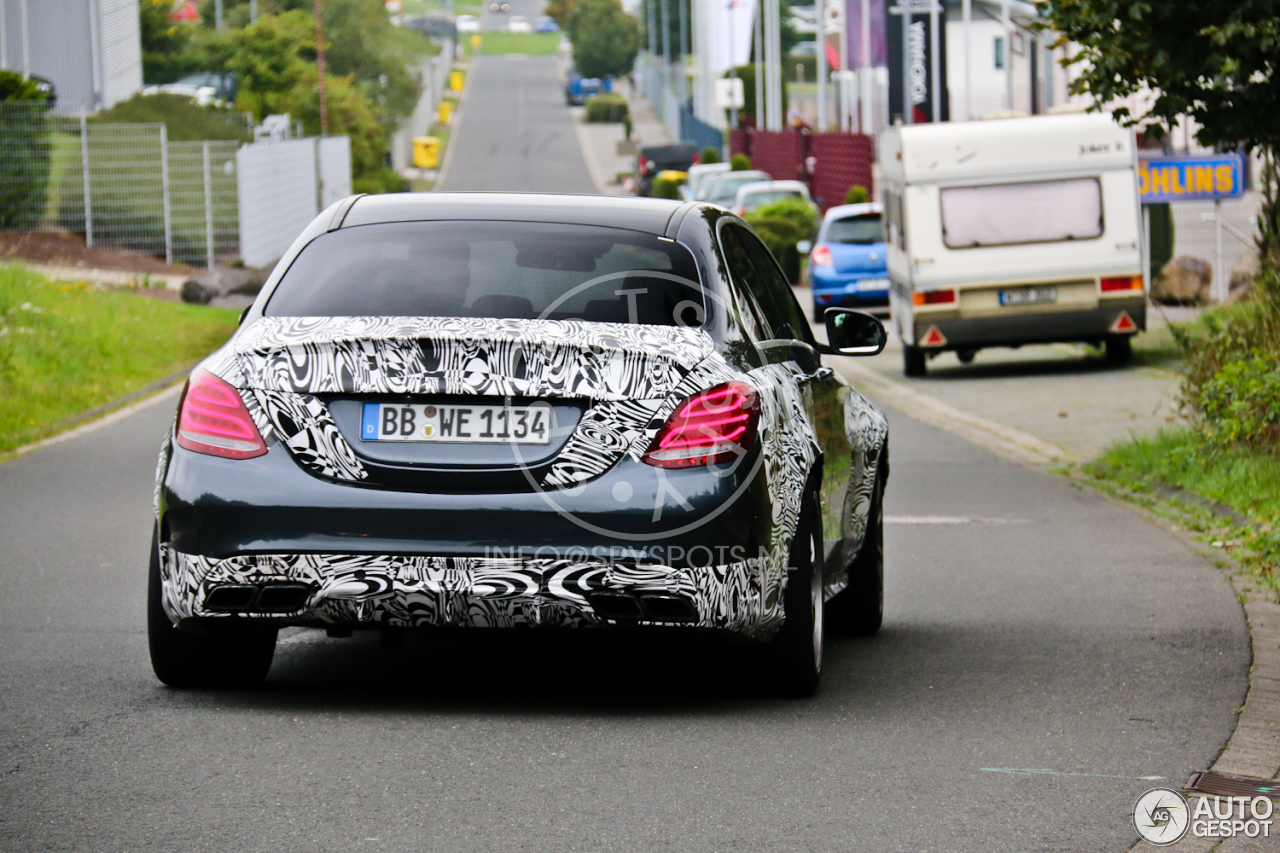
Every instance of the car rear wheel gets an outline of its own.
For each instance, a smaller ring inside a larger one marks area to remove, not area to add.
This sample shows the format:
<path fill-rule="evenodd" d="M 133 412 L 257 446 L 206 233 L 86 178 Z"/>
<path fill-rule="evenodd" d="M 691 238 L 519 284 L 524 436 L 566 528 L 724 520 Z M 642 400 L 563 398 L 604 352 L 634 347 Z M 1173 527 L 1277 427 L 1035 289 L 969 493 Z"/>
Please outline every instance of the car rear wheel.
<path fill-rule="evenodd" d="M 790 571 L 783 599 L 785 621 L 781 630 L 766 649 L 768 674 L 771 687 L 783 695 L 801 697 L 813 695 L 819 686 L 825 640 L 824 623 L 822 547 L 816 497 L 811 495 L 805 502 L 789 559 Z"/>
<path fill-rule="evenodd" d="M 155 674 L 164 683 L 174 687 L 250 687 L 258 684 L 265 678 L 273 659 L 277 635 L 276 627 L 230 622 L 212 625 L 208 634 L 185 633 L 174 626 L 162 606 L 162 589 L 157 535 L 153 531 L 148 586 L 148 635 L 151 660 Z"/>
<path fill-rule="evenodd" d="M 863 544 L 849 570 L 848 587 L 830 602 L 829 620 L 832 627 L 845 634 L 857 636 L 873 636 L 880 631 L 883 615 L 883 565 L 884 561 L 883 506 L 884 478 L 877 471 Z"/>
<path fill-rule="evenodd" d="M 927 369 L 925 352 L 922 348 L 908 345 L 903 345 L 903 353 L 904 375 L 911 377 L 917 377 L 926 375 Z"/>
<path fill-rule="evenodd" d="M 1107 361 L 1112 364 L 1121 365 L 1129 362 L 1132 354 L 1131 336 L 1125 335 L 1112 335 L 1105 338 L 1105 353 Z"/>

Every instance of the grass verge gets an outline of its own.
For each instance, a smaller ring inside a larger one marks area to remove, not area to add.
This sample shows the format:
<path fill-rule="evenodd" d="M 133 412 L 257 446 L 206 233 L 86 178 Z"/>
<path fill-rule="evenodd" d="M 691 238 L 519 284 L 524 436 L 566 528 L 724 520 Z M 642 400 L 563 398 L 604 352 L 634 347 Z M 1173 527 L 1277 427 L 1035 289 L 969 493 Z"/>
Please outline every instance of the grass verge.
<path fill-rule="evenodd" d="M 553 56 L 557 54 L 558 46 L 561 37 L 561 33 L 513 33 L 497 31 L 481 33 L 481 47 L 469 55 L 495 55 L 516 54 L 542 56 Z"/>
<path fill-rule="evenodd" d="M 1206 449 L 1201 435 L 1188 427 L 1165 429 L 1156 434 L 1114 445 L 1083 469 L 1105 489 L 1173 519 L 1215 547 L 1226 550 L 1268 587 L 1274 600 L 1280 601 L 1280 459 L 1268 452 L 1242 446 L 1215 450 Z"/>
<path fill-rule="evenodd" d="M 22 266 L 0 266 L 0 455 L 68 428 L 65 422 L 76 415 L 115 400 L 185 368 L 217 348 L 236 329 L 237 310 L 188 305 L 145 298 L 126 292 L 96 290 L 84 282 L 73 283 L 49 280 Z"/>

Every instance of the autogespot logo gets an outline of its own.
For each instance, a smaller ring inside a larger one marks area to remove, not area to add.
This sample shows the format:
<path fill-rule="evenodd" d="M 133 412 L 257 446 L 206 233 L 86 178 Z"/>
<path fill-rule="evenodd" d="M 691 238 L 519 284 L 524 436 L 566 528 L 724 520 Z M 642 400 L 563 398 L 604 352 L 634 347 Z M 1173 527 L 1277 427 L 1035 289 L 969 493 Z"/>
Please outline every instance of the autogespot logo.
<path fill-rule="evenodd" d="M 1139 798 L 1134 806 L 1133 817 L 1134 826 L 1142 838 L 1153 845 L 1163 846 L 1175 843 L 1185 837 L 1190 824 L 1190 814 L 1186 800 L 1179 792 L 1166 788 L 1155 788 L 1148 791 Z"/>
<path fill-rule="evenodd" d="M 708 513 L 695 515 L 686 523 L 672 523 L 673 519 L 694 509 L 687 496 L 680 493 L 663 467 L 653 467 L 647 472 L 658 480 L 652 507 L 645 506 L 655 526 L 665 521 L 662 529 L 644 533 L 609 528 L 597 522 L 605 514 L 592 512 L 595 522 L 581 516 L 567 505 L 583 493 L 591 477 L 578 484 L 561 487 L 544 487 L 537 477 L 537 465 L 527 460 L 520 444 L 512 443 L 512 448 L 521 470 L 531 486 L 551 508 L 582 529 L 620 541 L 640 543 L 661 541 L 689 532 L 709 523 L 729 509 L 751 484 L 764 459 L 764 453 L 756 453 L 750 471 L 740 471 L 746 456 L 745 448 L 728 460 L 706 465 L 708 475 L 721 479 L 737 476 L 737 486 L 733 494 Z M 536 319 L 550 319 L 566 304 L 581 304 L 587 301 L 589 292 L 608 301 L 624 300 L 630 325 L 640 322 L 640 301 L 650 295 L 650 285 L 637 284 L 630 278 L 637 273 L 620 271 L 592 278 L 567 291 L 544 309 Z M 713 293 L 707 293 L 698 282 L 671 273 L 645 270 L 637 272 L 650 282 L 664 282 L 702 296 L 702 300 L 682 299 L 667 308 L 671 315 L 670 328 L 700 328 L 706 320 L 706 306 L 703 300 L 712 299 L 719 309 L 728 312 L 728 307 Z M 646 493 L 651 483 L 632 483 L 619 479 L 611 485 L 611 498 L 620 507 L 628 505 L 636 495 Z M 552 433 L 553 441 L 564 441 L 574 428 L 557 427 Z M 761 352 L 759 362 L 768 363 Z"/>

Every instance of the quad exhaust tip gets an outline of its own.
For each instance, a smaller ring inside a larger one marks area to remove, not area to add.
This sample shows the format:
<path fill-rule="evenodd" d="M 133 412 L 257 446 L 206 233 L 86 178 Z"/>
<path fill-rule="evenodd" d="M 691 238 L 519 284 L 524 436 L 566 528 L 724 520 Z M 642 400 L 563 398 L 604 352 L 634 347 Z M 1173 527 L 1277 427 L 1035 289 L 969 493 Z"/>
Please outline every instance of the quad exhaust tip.
<path fill-rule="evenodd" d="M 312 593 L 311 587 L 305 584 L 287 583 L 269 583 L 260 585 L 242 584 L 221 584 L 210 590 L 205 601 L 205 609 L 216 612 L 290 613 L 303 609 Z"/>
<path fill-rule="evenodd" d="M 697 612 L 691 601 L 678 595 L 644 593 L 637 595 L 611 591 L 594 593 L 587 596 L 588 601 L 594 611 L 603 619 L 622 622 L 643 620 L 666 623 L 688 623 L 697 621 Z"/>

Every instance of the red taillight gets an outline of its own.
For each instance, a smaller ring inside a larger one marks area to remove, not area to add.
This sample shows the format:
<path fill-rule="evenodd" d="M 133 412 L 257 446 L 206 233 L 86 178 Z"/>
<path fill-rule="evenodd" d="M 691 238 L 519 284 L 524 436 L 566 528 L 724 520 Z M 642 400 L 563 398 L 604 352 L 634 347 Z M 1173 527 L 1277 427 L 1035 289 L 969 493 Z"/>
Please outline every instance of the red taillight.
<path fill-rule="evenodd" d="M 237 391 L 224 381 L 206 371 L 199 371 L 190 379 L 181 404 L 177 428 L 177 442 L 180 447 L 199 453 L 233 459 L 247 459 L 263 455 L 268 451 L 259 432 Z"/>
<path fill-rule="evenodd" d="M 744 384 L 731 382 L 720 385 L 690 397 L 678 406 L 653 441 L 643 458 L 645 463 L 666 468 L 686 468 L 736 460 L 747 452 L 755 438 L 760 410 L 759 398 L 754 389 Z"/>
<path fill-rule="evenodd" d="M 1100 286 L 1102 292 L 1113 292 L 1118 291 L 1141 290 L 1143 285 L 1143 281 L 1142 276 L 1109 277 L 1101 279 Z"/>
<path fill-rule="evenodd" d="M 834 267 L 834 261 L 830 250 L 826 245 L 819 244 L 813 249 L 810 259 L 810 264 L 814 266 Z"/>
<path fill-rule="evenodd" d="M 699 152 L 695 152 L 693 156 L 692 163 L 695 164 L 701 164 L 701 156 Z"/>
<path fill-rule="evenodd" d="M 936 290 L 934 291 L 917 291 L 912 294 L 912 304 L 918 306 L 955 302 L 955 292 L 952 290 Z"/>

